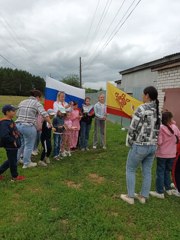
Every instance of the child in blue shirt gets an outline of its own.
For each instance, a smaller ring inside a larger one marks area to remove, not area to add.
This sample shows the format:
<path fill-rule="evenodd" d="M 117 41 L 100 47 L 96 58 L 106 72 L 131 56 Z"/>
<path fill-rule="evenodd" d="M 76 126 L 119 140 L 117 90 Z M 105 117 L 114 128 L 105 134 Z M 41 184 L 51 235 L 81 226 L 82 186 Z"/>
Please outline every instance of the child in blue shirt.
<path fill-rule="evenodd" d="M 64 131 L 65 127 L 64 129 L 64 115 L 66 112 L 64 108 L 59 108 L 58 112 L 57 110 L 57 114 L 56 116 L 53 120 L 53 126 L 55 129 L 53 136 L 54 140 L 54 158 L 55 160 L 59 160 L 60 156 L 60 148 L 62 140 L 62 135 Z"/>

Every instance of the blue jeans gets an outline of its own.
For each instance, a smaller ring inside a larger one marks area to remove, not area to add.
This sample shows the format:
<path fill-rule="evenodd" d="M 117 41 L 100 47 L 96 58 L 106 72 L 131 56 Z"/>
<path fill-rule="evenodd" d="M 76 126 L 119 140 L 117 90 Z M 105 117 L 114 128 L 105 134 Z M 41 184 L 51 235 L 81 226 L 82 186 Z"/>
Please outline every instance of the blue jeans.
<path fill-rule="evenodd" d="M 126 178 L 128 194 L 129 197 L 134 197 L 135 189 L 135 178 L 136 170 L 141 163 L 142 169 L 142 173 L 143 177 L 142 186 L 140 194 L 145 197 L 147 198 L 149 195 L 149 193 L 151 185 L 151 171 L 155 153 L 156 149 L 156 145 L 139 145 L 133 144 L 133 145 L 129 151 L 126 166 Z"/>
<path fill-rule="evenodd" d="M 80 148 L 87 148 L 88 146 L 89 135 L 91 127 L 91 124 L 87 124 L 87 123 L 83 121 L 81 122 L 80 135 Z"/>
<path fill-rule="evenodd" d="M 173 163 L 175 159 L 176 158 L 161 158 L 157 157 L 157 161 L 156 178 L 156 191 L 161 194 L 164 193 L 164 188 L 163 190 L 164 186 L 166 190 L 170 190 L 172 188 L 170 187 L 171 181 L 170 173 L 172 170 Z"/>
<path fill-rule="evenodd" d="M 23 154 L 23 159 L 24 165 L 28 165 L 31 161 L 31 156 L 34 146 L 36 139 L 37 131 L 34 125 L 26 125 L 19 123 L 16 124 L 18 129 L 21 134 L 21 146 L 19 150 L 18 149 L 18 154 L 17 158 L 19 161 L 21 154 Z"/>
<path fill-rule="evenodd" d="M 38 148 L 40 141 L 41 135 L 41 131 L 37 131 L 37 134 L 35 142 L 34 149 L 32 150 L 36 151 Z"/>
<path fill-rule="evenodd" d="M 58 156 L 60 153 L 61 138 L 61 135 L 59 134 L 53 134 L 54 142 L 54 156 Z"/>

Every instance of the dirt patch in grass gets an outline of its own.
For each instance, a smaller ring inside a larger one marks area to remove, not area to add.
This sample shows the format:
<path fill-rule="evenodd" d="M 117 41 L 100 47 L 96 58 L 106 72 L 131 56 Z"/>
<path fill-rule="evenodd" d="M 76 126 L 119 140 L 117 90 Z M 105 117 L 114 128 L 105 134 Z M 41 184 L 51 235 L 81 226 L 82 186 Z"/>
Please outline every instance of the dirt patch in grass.
<path fill-rule="evenodd" d="M 82 185 L 80 184 L 78 184 L 70 180 L 66 180 L 65 183 L 69 188 L 71 188 L 80 189 Z"/>
<path fill-rule="evenodd" d="M 124 236 L 120 235 L 117 237 L 117 240 L 124 240 Z"/>
<path fill-rule="evenodd" d="M 105 178 L 96 174 L 97 173 L 90 173 L 88 176 L 89 180 L 93 182 L 94 183 L 98 184 L 102 184 L 105 180 Z"/>

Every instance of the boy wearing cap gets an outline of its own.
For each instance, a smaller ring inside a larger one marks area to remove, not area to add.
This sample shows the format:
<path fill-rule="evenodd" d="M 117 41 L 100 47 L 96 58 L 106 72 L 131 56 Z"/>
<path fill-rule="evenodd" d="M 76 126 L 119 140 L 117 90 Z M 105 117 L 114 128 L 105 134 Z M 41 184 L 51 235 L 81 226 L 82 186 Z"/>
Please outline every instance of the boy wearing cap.
<path fill-rule="evenodd" d="M 56 129 L 52 128 L 52 124 L 50 124 L 45 120 L 44 120 L 42 125 L 41 142 L 43 149 L 40 160 L 38 163 L 39 167 L 40 166 L 46 167 L 49 162 L 50 164 L 50 160 L 49 157 L 51 153 L 52 149 L 51 140 L 51 131 Z M 53 109 L 49 109 L 47 112 L 51 120 L 54 117 L 55 113 Z"/>
<path fill-rule="evenodd" d="M 17 110 L 14 106 L 10 105 L 7 105 L 3 106 L 2 111 L 5 117 L 4 118 L 0 120 L 0 134 L 1 146 L 5 148 L 7 156 L 8 159 L 0 166 L 0 180 L 4 179 L 3 178 L 1 174 L 5 172 L 9 167 L 10 169 L 12 179 L 10 180 L 14 181 L 18 180 L 20 181 L 25 179 L 25 177 L 23 176 L 19 176 L 17 170 L 17 151 L 21 144 L 20 141 L 20 133 L 19 133 L 13 120 L 12 120 L 16 113 L 15 111 Z"/>
<path fill-rule="evenodd" d="M 64 126 L 64 114 L 66 113 L 65 108 L 59 108 L 58 112 L 57 110 L 57 114 L 56 116 L 53 120 L 53 127 L 57 130 L 55 130 L 53 135 L 54 139 L 54 158 L 55 160 L 59 160 L 60 156 L 60 148 L 62 140 L 62 135 L 65 129 Z"/>

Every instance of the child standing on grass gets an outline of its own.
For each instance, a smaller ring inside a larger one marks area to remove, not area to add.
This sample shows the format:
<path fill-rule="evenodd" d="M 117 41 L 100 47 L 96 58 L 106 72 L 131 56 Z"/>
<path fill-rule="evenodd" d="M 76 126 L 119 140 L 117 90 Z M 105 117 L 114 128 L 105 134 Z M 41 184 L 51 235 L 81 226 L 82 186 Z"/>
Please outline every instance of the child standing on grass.
<path fill-rule="evenodd" d="M 4 179 L 3 178 L 1 174 L 5 172 L 9 167 L 10 169 L 11 174 L 12 178 L 11 181 L 20 181 L 25 179 L 25 177 L 23 176 L 19 176 L 17 170 L 17 151 L 21 144 L 20 141 L 20 133 L 19 133 L 13 120 L 12 120 L 16 113 L 15 114 L 16 109 L 14 106 L 10 105 L 5 105 L 2 109 L 2 111 L 5 117 L 4 118 L 0 120 L 0 139 L 1 147 L 4 147 L 6 151 L 7 157 L 8 158 L 0 167 L 0 180 Z"/>
<path fill-rule="evenodd" d="M 55 130 L 45 119 L 42 125 L 41 142 L 43 149 L 40 160 L 38 163 L 39 167 L 40 166 L 46 167 L 50 162 L 49 156 L 50 156 L 52 150 L 51 139 L 51 134 L 52 130 Z M 49 109 L 47 112 L 51 120 L 54 117 L 55 113 L 53 109 Z"/>
<path fill-rule="evenodd" d="M 71 149 L 73 149 L 73 150 L 77 148 L 78 138 L 79 137 L 80 123 L 81 117 L 80 112 L 78 108 L 78 104 L 75 102 L 73 102 L 72 107 L 71 116 L 73 131 L 71 131 Z"/>
<path fill-rule="evenodd" d="M 95 120 L 94 131 L 93 148 L 94 149 L 98 148 L 97 147 L 98 141 L 98 133 L 100 130 L 100 146 L 104 149 L 106 149 L 105 140 L 105 128 L 106 114 L 107 116 L 106 111 L 105 98 L 104 94 L 100 94 L 98 98 L 99 101 L 94 105 Z"/>
<path fill-rule="evenodd" d="M 71 117 L 71 113 L 69 112 L 67 112 L 65 118 L 64 124 L 65 130 L 63 134 L 63 137 L 61 149 L 62 153 L 61 152 L 62 157 L 71 156 L 70 148 L 71 146 L 71 134 L 73 130 Z"/>
<path fill-rule="evenodd" d="M 172 191 L 171 186 L 171 179 L 170 175 L 172 170 L 172 166 L 174 161 L 176 157 L 177 147 L 177 143 L 179 142 L 180 138 L 180 132 L 176 125 L 174 124 L 173 117 L 172 113 L 167 111 L 167 112 L 162 113 L 162 125 L 161 125 L 159 134 L 158 139 L 158 148 L 156 152 L 157 161 L 156 178 L 156 191 L 152 191 L 151 190 L 150 195 L 161 199 L 164 199 L 164 188 L 168 195 L 173 195 L 174 191 Z"/>
<path fill-rule="evenodd" d="M 59 160 L 61 148 L 62 138 L 63 133 L 65 129 L 64 126 L 64 115 L 66 112 L 64 108 L 59 108 L 58 112 L 57 110 L 57 114 L 56 116 L 53 120 L 53 126 L 55 129 L 54 134 L 53 132 L 54 142 L 54 158 L 55 160 Z"/>

